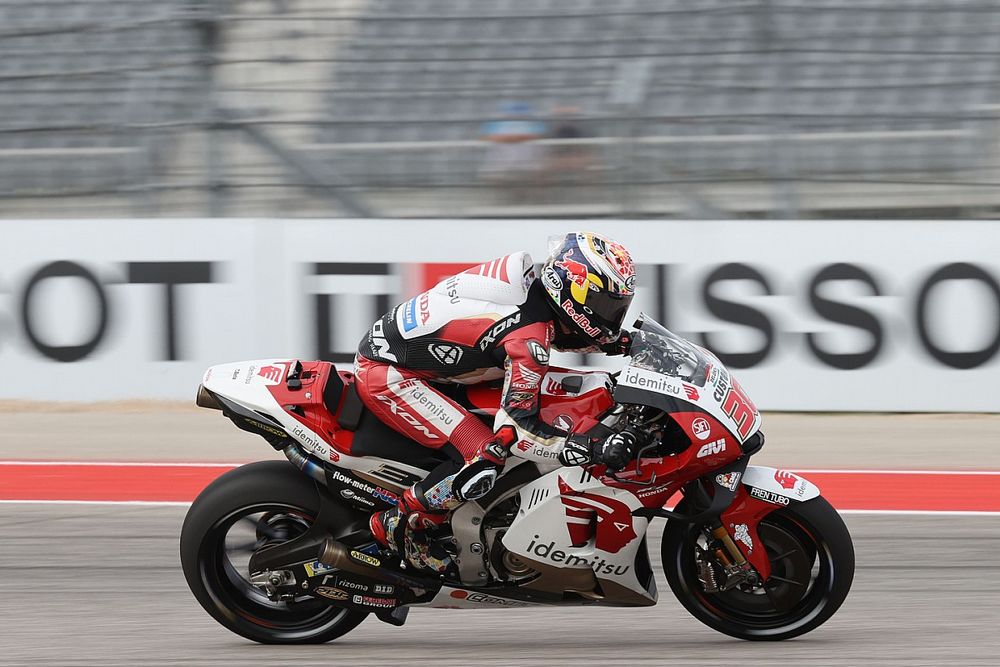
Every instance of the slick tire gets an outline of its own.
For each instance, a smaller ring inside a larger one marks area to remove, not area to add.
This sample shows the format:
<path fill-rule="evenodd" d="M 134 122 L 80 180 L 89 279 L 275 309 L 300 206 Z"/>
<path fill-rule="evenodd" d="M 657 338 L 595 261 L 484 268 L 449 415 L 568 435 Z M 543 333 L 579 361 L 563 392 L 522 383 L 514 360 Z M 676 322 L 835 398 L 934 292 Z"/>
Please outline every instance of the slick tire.
<path fill-rule="evenodd" d="M 188 512 L 181 531 L 180 552 L 182 567 L 187 583 L 198 602 L 215 620 L 231 631 L 248 639 L 265 644 L 308 644 L 328 642 L 350 632 L 366 618 L 367 614 L 331 606 L 321 600 L 309 599 L 288 603 L 271 602 L 245 579 L 247 572 L 240 575 L 227 553 L 226 535 L 232 526 L 248 517 L 270 512 L 270 516 L 281 516 L 282 511 L 297 521 L 307 523 L 316 516 L 320 505 L 317 487 L 313 481 L 285 461 L 269 461 L 248 464 L 224 474 L 209 485 L 195 500 Z M 344 508 L 344 523 L 351 522 L 350 512 Z"/>
<path fill-rule="evenodd" d="M 755 592 L 737 590 L 707 594 L 697 576 L 695 545 L 701 527 L 673 520 L 669 521 L 663 532 L 661 556 L 667 580 L 678 601 L 697 619 L 717 631 L 741 639 L 756 641 L 778 641 L 802 635 L 820 626 L 840 608 L 851 588 L 855 566 L 855 556 L 851 537 L 841 517 L 824 498 L 819 497 L 805 502 L 794 502 L 769 514 L 761 520 L 758 530 L 771 561 L 773 575 L 799 579 L 799 583 L 791 584 L 773 580 Z M 691 509 L 682 501 L 677 510 L 686 514 Z"/>

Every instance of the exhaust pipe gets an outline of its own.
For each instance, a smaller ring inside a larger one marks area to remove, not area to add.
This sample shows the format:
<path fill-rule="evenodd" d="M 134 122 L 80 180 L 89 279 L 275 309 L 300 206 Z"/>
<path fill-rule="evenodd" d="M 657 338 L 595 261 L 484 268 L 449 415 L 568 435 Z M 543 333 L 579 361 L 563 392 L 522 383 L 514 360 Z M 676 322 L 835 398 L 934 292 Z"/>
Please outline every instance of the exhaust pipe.
<path fill-rule="evenodd" d="M 420 590 L 435 590 L 441 586 L 441 581 L 434 579 L 408 575 L 383 568 L 381 559 L 350 548 L 340 542 L 327 538 L 320 547 L 317 559 L 322 564 L 375 580 Z"/>
<path fill-rule="evenodd" d="M 196 405 L 200 407 L 212 409 L 222 410 L 223 408 L 214 395 L 206 389 L 203 385 L 199 385 L 199 386 L 196 398 Z"/>

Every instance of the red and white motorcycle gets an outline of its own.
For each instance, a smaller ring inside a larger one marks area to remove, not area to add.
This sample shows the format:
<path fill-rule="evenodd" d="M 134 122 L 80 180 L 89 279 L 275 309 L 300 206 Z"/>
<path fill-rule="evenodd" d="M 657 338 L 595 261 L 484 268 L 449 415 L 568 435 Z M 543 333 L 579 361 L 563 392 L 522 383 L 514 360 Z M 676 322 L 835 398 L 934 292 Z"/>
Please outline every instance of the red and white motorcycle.
<path fill-rule="evenodd" d="M 854 548 L 844 523 L 815 485 L 791 472 L 747 465 L 763 444 L 760 415 L 732 375 L 715 356 L 648 319 L 639 320 L 628 365 L 617 374 L 552 369 L 544 380 L 540 416 L 552 425 L 602 437 L 626 427 L 644 436 L 643 448 L 624 470 L 614 474 L 601 466 L 561 467 L 548 447 L 518 442 L 490 494 L 455 510 L 448 532 L 436 535 L 456 563 L 446 576 L 420 571 L 381 551 L 367 528 L 370 513 L 395 505 L 400 494 L 440 462 L 437 453 L 403 438 L 364 409 L 353 387 L 353 376 L 325 362 L 268 359 L 210 367 L 198 392 L 198 406 L 219 409 L 240 428 L 262 436 L 290 460 L 250 463 L 221 476 L 201 493 L 188 512 L 181 535 L 181 556 L 187 583 L 202 606 L 225 627 L 252 640 L 268 643 L 322 643 L 347 633 L 369 615 L 402 626 L 411 607 L 485 608 L 569 605 L 654 606 L 658 597 L 645 537 L 652 518 L 667 519 L 659 552 L 666 578 L 675 596 L 698 620 L 727 635 L 752 640 L 781 640 L 806 633 L 826 621 L 846 599 L 854 576 Z M 501 398 L 498 386 L 455 387 L 453 397 L 491 423 Z M 681 497 L 672 511 L 664 507 L 675 493 Z"/>

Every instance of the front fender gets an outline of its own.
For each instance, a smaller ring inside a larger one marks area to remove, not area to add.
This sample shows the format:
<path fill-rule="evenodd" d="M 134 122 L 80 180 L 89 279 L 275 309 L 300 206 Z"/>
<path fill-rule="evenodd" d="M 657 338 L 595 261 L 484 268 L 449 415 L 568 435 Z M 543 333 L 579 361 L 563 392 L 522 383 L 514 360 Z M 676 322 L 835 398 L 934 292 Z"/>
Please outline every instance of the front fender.
<path fill-rule="evenodd" d="M 788 471 L 769 467 L 757 466 L 748 466 L 743 476 L 743 483 L 752 497 L 776 504 L 787 505 L 789 502 L 783 502 L 778 498 L 784 498 L 794 501 L 804 502 L 820 496 L 820 490 L 817 486 L 804 478 Z"/>
<path fill-rule="evenodd" d="M 723 525 L 745 557 L 756 569 L 765 582 L 770 576 L 771 565 L 767 554 L 757 533 L 757 526 L 761 519 L 772 512 L 788 506 L 794 502 L 804 502 L 820 496 L 820 489 L 809 481 L 788 471 L 769 467 L 748 466 L 742 478 L 743 485 L 730 505 L 720 516 Z"/>

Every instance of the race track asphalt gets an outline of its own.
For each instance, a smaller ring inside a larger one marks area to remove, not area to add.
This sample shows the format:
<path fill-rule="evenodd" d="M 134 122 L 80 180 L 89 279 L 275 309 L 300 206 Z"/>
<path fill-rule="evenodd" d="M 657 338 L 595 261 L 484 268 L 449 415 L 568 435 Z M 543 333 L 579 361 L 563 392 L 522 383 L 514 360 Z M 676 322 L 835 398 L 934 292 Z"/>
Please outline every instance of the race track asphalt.
<path fill-rule="evenodd" d="M 782 643 L 749 643 L 719 635 L 687 615 L 673 599 L 658 567 L 661 604 L 642 610 L 559 608 L 469 611 L 415 609 L 404 628 L 391 627 L 371 618 L 338 642 L 310 647 L 259 646 L 227 632 L 200 608 L 188 590 L 180 571 L 177 542 L 185 507 L 0 504 L 0 665 L 132 666 L 199 665 L 522 665 L 844 665 L 996 665 L 1000 660 L 1000 557 L 1000 516 L 849 515 L 845 517 L 856 543 L 858 566 L 853 592 L 837 616 L 809 635 Z M 658 546 L 659 530 L 656 526 L 650 543 Z"/>

